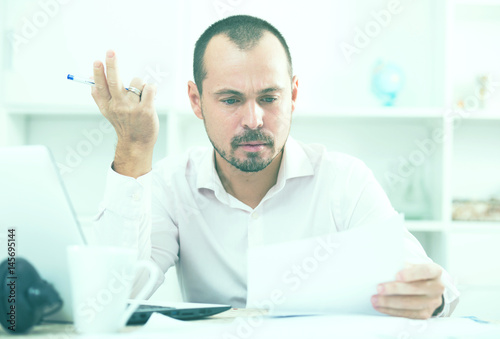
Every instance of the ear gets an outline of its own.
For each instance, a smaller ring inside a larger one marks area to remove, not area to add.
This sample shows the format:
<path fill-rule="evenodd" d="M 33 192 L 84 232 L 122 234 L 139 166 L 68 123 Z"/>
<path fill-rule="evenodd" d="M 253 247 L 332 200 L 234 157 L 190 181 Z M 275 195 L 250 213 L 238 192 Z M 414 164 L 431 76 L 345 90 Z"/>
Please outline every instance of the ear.
<path fill-rule="evenodd" d="M 298 91 L 298 79 L 297 75 L 295 75 L 292 80 L 292 113 L 293 113 L 296 107 L 296 102 Z"/>
<path fill-rule="evenodd" d="M 194 113 L 199 119 L 203 119 L 202 111 L 201 106 L 201 100 L 198 89 L 195 83 L 189 80 L 188 85 L 188 95 L 192 109 Z"/>

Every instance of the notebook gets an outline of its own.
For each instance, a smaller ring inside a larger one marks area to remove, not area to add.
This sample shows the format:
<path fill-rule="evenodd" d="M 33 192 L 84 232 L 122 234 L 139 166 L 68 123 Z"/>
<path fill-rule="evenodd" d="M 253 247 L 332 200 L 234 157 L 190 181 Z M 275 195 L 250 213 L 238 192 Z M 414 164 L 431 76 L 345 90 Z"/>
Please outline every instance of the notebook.
<path fill-rule="evenodd" d="M 84 236 L 52 155 L 46 146 L 18 146 L 16 147 L 0 147 L 0 263 L 7 258 L 7 238 L 9 230 L 15 229 L 16 241 L 16 257 L 23 257 L 32 263 L 42 277 L 54 286 L 65 303 L 60 311 L 50 316 L 46 320 L 72 322 L 72 309 L 70 283 L 66 251 L 67 246 L 86 244 Z M 144 323 L 154 311 L 180 319 L 194 319 L 209 316 L 230 309 L 230 305 L 187 303 L 146 302 L 130 317 L 129 324 Z"/>

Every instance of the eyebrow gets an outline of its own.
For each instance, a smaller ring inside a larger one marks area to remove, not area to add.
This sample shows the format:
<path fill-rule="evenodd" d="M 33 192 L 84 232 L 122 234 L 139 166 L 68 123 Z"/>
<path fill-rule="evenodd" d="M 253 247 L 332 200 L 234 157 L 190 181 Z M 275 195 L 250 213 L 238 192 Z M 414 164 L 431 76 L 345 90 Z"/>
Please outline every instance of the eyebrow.
<path fill-rule="evenodd" d="M 222 89 L 218 91 L 213 94 L 217 96 L 219 95 L 223 95 L 230 94 L 240 96 L 244 96 L 243 93 L 235 90 L 229 89 Z M 259 96 L 260 95 L 272 92 L 281 91 L 284 89 L 280 87 L 269 87 L 258 92 Z"/>

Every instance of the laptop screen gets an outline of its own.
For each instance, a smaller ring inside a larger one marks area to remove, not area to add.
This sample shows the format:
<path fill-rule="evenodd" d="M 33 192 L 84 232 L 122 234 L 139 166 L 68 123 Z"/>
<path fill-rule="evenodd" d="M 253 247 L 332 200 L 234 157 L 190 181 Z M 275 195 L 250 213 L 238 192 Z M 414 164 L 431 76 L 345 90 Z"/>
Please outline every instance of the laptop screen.
<path fill-rule="evenodd" d="M 63 308 L 57 313 L 46 319 L 71 321 L 71 296 L 66 251 L 67 245 L 86 244 L 84 236 L 76 218 L 75 214 L 53 158 L 49 150 L 44 146 L 20 146 L 18 147 L 0 147 L 0 249 L 7 249 L 8 230 L 15 230 L 15 257 L 21 257 L 27 259 L 36 269 L 43 279 L 54 285 L 64 302 Z M 0 255 L 1 262 L 7 257 L 7 251 L 1 250 Z"/>

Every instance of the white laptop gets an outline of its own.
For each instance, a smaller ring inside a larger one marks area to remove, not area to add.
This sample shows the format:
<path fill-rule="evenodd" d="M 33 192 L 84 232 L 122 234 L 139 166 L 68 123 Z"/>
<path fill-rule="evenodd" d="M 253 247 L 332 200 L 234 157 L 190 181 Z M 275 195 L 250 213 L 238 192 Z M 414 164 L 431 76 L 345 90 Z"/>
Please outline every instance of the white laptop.
<path fill-rule="evenodd" d="M 16 147 L 0 147 L 0 263 L 7 258 L 7 230 L 15 228 L 16 240 L 16 257 L 23 257 L 32 263 L 42 278 L 53 285 L 63 300 L 64 304 L 61 310 L 46 319 L 58 321 L 72 321 L 72 311 L 70 285 L 66 249 L 68 245 L 85 244 L 86 242 L 53 158 L 46 146 L 20 146 Z M 215 314 L 230 309 L 229 305 L 186 303 L 155 303 L 145 302 L 143 307 L 131 316 L 129 323 L 143 323 L 148 319 L 151 313 L 155 311 L 180 319 L 194 319 Z"/>

